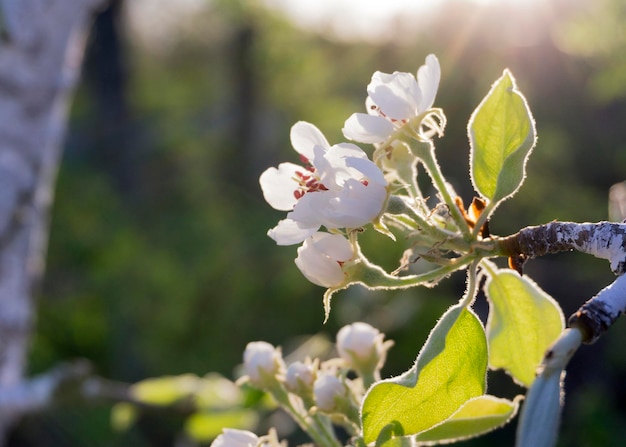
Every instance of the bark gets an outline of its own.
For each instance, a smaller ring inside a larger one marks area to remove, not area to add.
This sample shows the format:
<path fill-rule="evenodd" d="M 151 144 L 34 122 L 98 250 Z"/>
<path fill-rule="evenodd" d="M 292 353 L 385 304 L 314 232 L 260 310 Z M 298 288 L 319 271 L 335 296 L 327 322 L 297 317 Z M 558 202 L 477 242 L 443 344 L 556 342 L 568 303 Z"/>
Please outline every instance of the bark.
<path fill-rule="evenodd" d="M 544 225 L 523 228 L 517 233 L 508 237 L 496 239 L 499 249 L 499 254 L 511 257 L 521 256 L 530 258 L 567 251 L 574 250 L 610 261 L 612 271 L 618 276 L 626 272 L 626 224 L 608 222 L 588 223 L 552 222 Z"/>
<path fill-rule="evenodd" d="M 621 275 L 611 284 L 603 289 L 595 296 L 589 300 L 576 312 L 568 319 L 568 326 L 578 328 L 583 333 L 583 342 L 590 344 L 594 342 L 605 332 L 611 327 L 620 316 L 626 312 L 626 275 Z"/>
<path fill-rule="evenodd" d="M 34 317 L 33 293 L 42 273 L 45 248 L 47 241 L 48 216 L 66 122 L 68 104 L 79 74 L 87 30 L 93 10 L 101 4 L 102 0 L 1 0 L 3 40 L 0 44 L 0 394 L 6 395 L 23 386 L 26 355 Z M 29 406 L 26 401 L 18 405 L 4 405 L 0 407 L 0 444 L 6 436 L 7 429 Z"/>
<path fill-rule="evenodd" d="M 618 277 L 615 281 L 589 300 L 569 318 L 568 325 L 581 331 L 584 343 L 594 343 L 626 310 L 626 224 L 610 222 L 587 223 L 555 222 L 543 225 L 527 227 L 512 235 L 504 238 L 496 238 L 499 254 L 510 256 L 510 265 L 520 271 L 523 263 L 526 259 L 566 251 L 574 250 L 608 260 L 612 270 Z"/>

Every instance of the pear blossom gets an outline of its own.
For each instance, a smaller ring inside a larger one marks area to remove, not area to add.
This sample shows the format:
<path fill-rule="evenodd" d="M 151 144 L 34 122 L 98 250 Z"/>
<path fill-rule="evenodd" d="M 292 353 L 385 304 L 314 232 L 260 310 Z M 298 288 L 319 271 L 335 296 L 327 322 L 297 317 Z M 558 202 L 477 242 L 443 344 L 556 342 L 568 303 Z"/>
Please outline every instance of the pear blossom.
<path fill-rule="evenodd" d="M 285 366 L 280 349 L 275 347 L 269 343 L 262 341 L 248 343 L 243 355 L 245 372 L 249 379 L 251 384 L 261 389 L 270 388 L 278 382 L 280 377 L 284 376 Z"/>
<path fill-rule="evenodd" d="M 415 118 L 432 108 L 438 88 L 441 74 L 439 62 L 435 55 L 431 54 L 426 57 L 425 62 L 417 71 L 417 77 L 410 73 L 402 72 L 395 72 L 391 74 L 383 73 L 378 71 L 373 74 L 371 81 L 367 88 L 368 96 L 366 100 L 367 113 L 355 113 L 346 120 L 343 130 L 344 136 L 351 140 L 364 143 L 379 143 L 384 141 L 397 129 L 405 125 Z"/>
<path fill-rule="evenodd" d="M 304 166 L 297 165 L 293 163 L 282 163 L 276 168 L 272 167 L 263 172 L 259 180 L 266 201 L 275 209 L 289 212 L 286 219 L 281 220 L 278 225 L 269 231 L 268 235 L 280 245 L 290 245 L 300 243 L 324 226 L 328 229 L 349 228 L 358 228 L 374 220 L 381 212 L 387 199 L 387 183 L 382 172 L 367 156 L 363 150 L 351 143 L 343 143 L 331 146 L 318 128 L 308 122 L 298 122 L 291 129 L 291 140 L 293 148 L 299 153 Z"/>
<path fill-rule="evenodd" d="M 306 396 L 312 393 L 314 382 L 316 378 L 316 371 L 311 363 L 307 363 L 299 361 L 295 361 L 288 366 L 285 379 L 285 386 L 287 390 L 302 396 Z"/>
<path fill-rule="evenodd" d="M 243 430 L 224 428 L 222 433 L 211 443 L 211 447 L 257 447 L 259 443 L 259 437 L 255 434 L 247 430 Z"/>
<path fill-rule="evenodd" d="M 364 322 L 357 322 L 352 324 L 342 327 L 337 334 L 337 349 L 340 356 L 352 369 L 360 373 L 371 373 L 383 367 L 389 345 L 383 342 L 384 335 L 379 330 Z"/>
<path fill-rule="evenodd" d="M 334 375 L 326 374 L 321 374 L 316 380 L 314 384 L 314 396 L 316 405 L 318 409 L 324 412 L 329 413 L 337 412 L 341 408 L 345 407 L 349 400 L 349 390 L 344 382 Z"/>
<path fill-rule="evenodd" d="M 298 256 L 295 260 L 296 265 L 307 279 L 313 283 L 325 287 L 331 287 L 339 285 L 344 281 L 345 275 L 341 267 L 342 263 L 350 260 L 353 256 L 353 248 L 349 241 L 341 235 L 317 232 L 305 240 L 302 246 L 297 249 Z"/>

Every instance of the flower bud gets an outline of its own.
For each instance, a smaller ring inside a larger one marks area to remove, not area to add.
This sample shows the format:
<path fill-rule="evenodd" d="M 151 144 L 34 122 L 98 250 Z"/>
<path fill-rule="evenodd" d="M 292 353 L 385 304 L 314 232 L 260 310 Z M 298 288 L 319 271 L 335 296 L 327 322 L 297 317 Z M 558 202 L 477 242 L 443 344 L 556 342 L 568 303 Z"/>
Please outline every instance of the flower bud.
<path fill-rule="evenodd" d="M 280 349 L 273 346 L 266 342 L 258 341 L 248 343 L 244 352 L 244 367 L 251 384 L 259 388 L 264 389 L 270 388 L 276 384 L 279 380 L 278 376 L 282 376 L 285 368 Z"/>
<path fill-rule="evenodd" d="M 340 264 L 351 259 L 353 255 L 353 248 L 349 241 L 341 235 L 318 232 L 305 240 L 302 246 L 297 249 L 298 255 L 295 261 L 296 265 L 307 279 L 313 283 L 325 287 L 331 287 L 340 285 L 345 280 L 345 275 Z"/>
<path fill-rule="evenodd" d="M 243 430 L 225 428 L 222 433 L 212 442 L 211 447 L 257 447 L 259 440 L 258 436 L 249 431 Z"/>
<path fill-rule="evenodd" d="M 351 369 L 362 375 L 370 376 L 382 367 L 384 363 L 388 346 L 383 342 L 384 334 L 380 333 L 377 329 L 366 323 L 359 322 L 342 327 L 337 334 L 337 349 L 341 358 L 346 362 Z"/>
<path fill-rule="evenodd" d="M 328 413 L 340 412 L 349 405 L 349 391 L 345 383 L 341 381 L 338 377 L 328 374 L 323 374 L 317 378 L 314 384 L 314 391 L 315 403 L 319 410 Z"/>
<path fill-rule="evenodd" d="M 287 390 L 296 394 L 304 398 L 312 395 L 313 391 L 313 387 L 316 377 L 316 372 L 313 365 L 298 361 L 296 361 L 288 366 L 285 381 L 285 386 Z"/>

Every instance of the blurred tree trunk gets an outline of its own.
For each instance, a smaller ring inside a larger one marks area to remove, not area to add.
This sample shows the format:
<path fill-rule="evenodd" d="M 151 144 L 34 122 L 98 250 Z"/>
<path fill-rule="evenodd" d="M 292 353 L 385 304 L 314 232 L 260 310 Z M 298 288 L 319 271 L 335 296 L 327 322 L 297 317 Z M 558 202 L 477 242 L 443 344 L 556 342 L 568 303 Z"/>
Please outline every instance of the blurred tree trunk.
<path fill-rule="evenodd" d="M 24 376 L 29 340 L 34 317 L 33 291 L 42 274 L 47 237 L 48 215 L 66 122 L 69 100 L 79 74 L 85 42 L 85 38 L 92 12 L 103 0 L 0 0 L 2 28 L 2 40 L 0 44 L 0 444 L 6 437 L 8 428 L 23 413 L 43 405 L 41 393 L 25 393 L 27 380 Z"/>
<path fill-rule="evenodd" d="M 91 155 L 96 163 L 105 169 L 124 199 L 128 200 L 136 193 L 138 162 L 138 142 L 139 130 L 127 95 L 129 74 L 124 37 L 124 0 L 109 0 L 107 6 L 96 16 L 89 45 L 86 50 L 83 72 L 83 80 L 92 97 L 95 109 L 90 120 L 88 141 Z"/>

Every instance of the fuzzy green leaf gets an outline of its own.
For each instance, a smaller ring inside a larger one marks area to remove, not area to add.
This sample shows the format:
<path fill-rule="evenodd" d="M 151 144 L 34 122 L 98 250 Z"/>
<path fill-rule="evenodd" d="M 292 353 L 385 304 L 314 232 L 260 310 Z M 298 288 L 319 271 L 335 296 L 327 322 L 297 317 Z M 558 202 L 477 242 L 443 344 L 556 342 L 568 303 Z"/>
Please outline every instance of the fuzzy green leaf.
<path fill-rule="evenodd" d="M 407 437 L 429 429 L 447 419 L 453 414 L 467 401 L 484 393 L 487 362 L 487 346 L 484 328 L 474 313 L 459 304 L 448 310 L 434 328 L 419 355 L 414 366 L 402 375 L 378 383 L 371 388 L 363 400 L 362 415 L 364 439 L 366 443 L 374 442 L 382 430 L 391 423 Z"/>
<path fill-rule="evenodd" d="M 471 148 L 470 163 L 471 167 L 470 172 L 474 187 L 479 194 L 489 202 L 494 202 L 493 206 L 514 194 L 521 185 L 525 176 L 525 164 L 536 140 L 535 124 L 529 108 L 523 95 L 518 91 L 512 74 L 506 69 L 501 78 L 497 80 L 487 95 L 471 116 L 468 127 Z"/>
<path fill-rule="evenodd" d="M 447 420 L 440 425 L 419 434 L 415 438 L 418 443 L 447 442 L 453 442 L 481 435 L 502 426 L 516 415 L 518 407 L 518 400 L 511 401 L 488 395 L 484 395 L 469 400 Z"/>
<path fill-rule="evenodd" d="M 535 378 L 535 372 L 546 350 L 558 337 L 564 327 L 564 316 L 558 303 L 529 278 L 509 269 L 489 269 L 491 273 L 485 287 L 485 291 L 490 304 L 490 311 L 487 323 L 487 336 L 489 343 L 489 366 L 494 369 L 503 368 L 520 384 L 529 387 Z"/>

